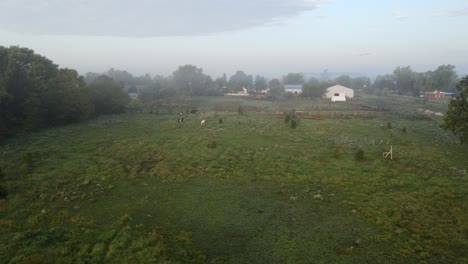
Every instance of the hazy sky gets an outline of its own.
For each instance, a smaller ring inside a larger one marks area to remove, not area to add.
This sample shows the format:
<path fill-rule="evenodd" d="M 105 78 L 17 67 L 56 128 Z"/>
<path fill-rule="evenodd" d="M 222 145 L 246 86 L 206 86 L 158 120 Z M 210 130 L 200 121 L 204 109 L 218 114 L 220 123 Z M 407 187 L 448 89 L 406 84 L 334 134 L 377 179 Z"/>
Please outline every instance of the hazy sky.
<path fill-rule="evenodd" d="M 215 77 L 225 73 L 231 76 L 238 68 L 249 74 L 258 74 L 270 77 L 279 77 L 290 72 L 320 72 L 326 69 L 332 72 L 358 72 L 372 75 L 392 72 L 396 66 L 411 65 L 415 71 L 431 70 L 442 64 L 454 64 L 460 74 L 468 74 L 468 0 L 393 0 L 389 1 L 359 0 L 187 0 L 0 0 L 0 45 L 5 46 L 17 45 L 30 48 L 54 61 L 61 67 L 74 68 L 83 74 L 89 71 L 103 72 L 110 68 L 126 70 L 136 75 L 147 73 L 169 75 L 182 64 L 193 64 L 203 68 L 205 73 Z"/>

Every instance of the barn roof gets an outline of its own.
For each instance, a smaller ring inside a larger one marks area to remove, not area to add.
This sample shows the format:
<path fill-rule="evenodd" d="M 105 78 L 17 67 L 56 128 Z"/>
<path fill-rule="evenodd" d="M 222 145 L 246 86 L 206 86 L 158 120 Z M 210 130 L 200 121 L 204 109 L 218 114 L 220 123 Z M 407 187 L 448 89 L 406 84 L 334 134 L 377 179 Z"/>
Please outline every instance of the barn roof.
<path fill-rule="evenodd" d="M 285 90 L 302 90 L 303 85 L 286 85 L 288 84 L 284 85 Z"/>
<path fill-rule="evenodd" d="M 332 90 L 341 89 L 345 89 L 354 90 L 352 89 L 351 88 L 340 85 L 335 85 L 333 86 L 332 86 L 326 89 L 327 90 Z"/>

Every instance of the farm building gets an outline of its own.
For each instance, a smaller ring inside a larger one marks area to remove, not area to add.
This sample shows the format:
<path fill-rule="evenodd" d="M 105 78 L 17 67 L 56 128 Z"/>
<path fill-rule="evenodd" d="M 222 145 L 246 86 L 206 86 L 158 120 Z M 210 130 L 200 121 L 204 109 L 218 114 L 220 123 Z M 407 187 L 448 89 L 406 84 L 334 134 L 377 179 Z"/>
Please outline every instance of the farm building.
<path fill-rule="evenodd" d="M 242 91 L 239 91 L 235 93 L 228 93 L 224 95 L 231 96 L 238 96 L 243 97 L 244 95 L 245 97 L 250 95 L 249 94 L 246 88 L 242 88 Z"/>
<path fill-rule="evenodd" d="M 343 86 L 339 85 L 335 85 L 326 89 L 326 91 L 325 98 L 342 97 L 353 98 L 354 96 L 354 90 L 350 88 Z"/>
<path fill-rule="evenodd" d="M 426 92 L 420 97 L 423 97 L 429 99 L 436 99 L 443 98 L 447 95 L 446 94 L 445 92 L 441 92 L 441 91 L 436 90 L 432 92 Z"/>
<path fill-rule="evenodd" d="M 285 91 L 287 93 L 297 94 L 301 94 L 302 93 L 302 89 L 303 85 L 284 85 Z"/>
<path fill-rule="evenodd" d="M 266 90 L 262 90 L 254 93 L 254 98 L 258 100 L 266 99 L 266 97 L 267 99 L 268 89 L 264 89 Z"/>

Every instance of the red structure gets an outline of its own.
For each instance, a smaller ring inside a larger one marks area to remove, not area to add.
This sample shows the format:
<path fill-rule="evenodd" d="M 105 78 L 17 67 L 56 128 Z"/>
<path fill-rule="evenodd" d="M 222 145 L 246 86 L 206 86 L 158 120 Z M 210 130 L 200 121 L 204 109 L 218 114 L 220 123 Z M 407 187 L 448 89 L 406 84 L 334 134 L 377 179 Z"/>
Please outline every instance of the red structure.
<path fill-rule="evenodd" d="M 436 90 L 433 92 L 425 92 L 424 94 L 424 98 L 433 99 L 435 99 L 444 98 L 446 93 L 445 92 L 441 92 L 441 91 Z"/>
<path fill-rule="evenodd" d="M 255 92 L 254 94 L 254 98 L 258 100 L 265 99 L 267 98 L 267 93 L 263 92 Z"/>

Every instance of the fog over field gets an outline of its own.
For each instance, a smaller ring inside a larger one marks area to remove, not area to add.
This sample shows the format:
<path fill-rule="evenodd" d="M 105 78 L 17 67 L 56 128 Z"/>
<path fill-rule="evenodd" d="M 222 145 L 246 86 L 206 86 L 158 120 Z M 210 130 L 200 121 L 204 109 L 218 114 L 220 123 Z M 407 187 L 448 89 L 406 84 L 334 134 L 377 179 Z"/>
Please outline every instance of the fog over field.
<path fill-rule="evenodd" d="M 273 1 L 260 0 L 252 1 L 217 1 L 213 0 L 195 1 L 182 0 L 172 1 L 108 1 L 65 0 L 61 1 L 5 0 L 0 2 L 0 45 L 6 46 L 15 45 L 25 46 L 52 59 L 61 66 L 77 69 L 81 74 L 88 72 L 103 72 L 110 68 L 124 69 L 136 75 L 147 73 L 169 75 L 178 65 L 193 64 L 203 68 L 209 75 L 233 74 L 239 69 L 271 78 L 280 77 L 286 72 L 321 72 L 326 69 L 332 72 L 363 73 L 371 77 L 390 72 L 397 66 L 410 65 L 417 71 L 426 71 L 443 64 L 451 64 L 456 66 L 460 74 L 467 73 L 468 37 L 462 30 L 468 22 L 468 7 L 466 1 L 455 0 L 443 1 L 387 1 L 299 0 Z"/>

